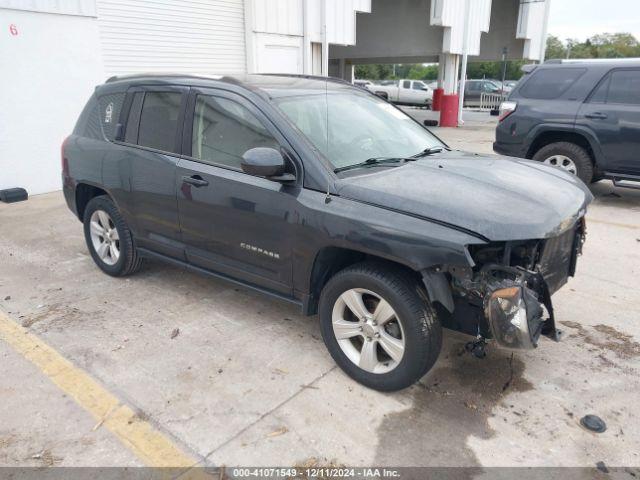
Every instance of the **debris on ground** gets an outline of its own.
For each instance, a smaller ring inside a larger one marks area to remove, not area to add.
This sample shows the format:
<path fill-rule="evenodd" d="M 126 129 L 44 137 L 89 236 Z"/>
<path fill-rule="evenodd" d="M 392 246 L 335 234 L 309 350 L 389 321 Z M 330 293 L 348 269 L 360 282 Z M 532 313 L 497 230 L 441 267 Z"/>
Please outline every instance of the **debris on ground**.
<path fill-rule="evenodd" d="M 288 431 L 287 427 L 284 427 L 284 426 L 268 434 L 267 435 L 268 438 L 272 438 L 275 437 L 280 436 L 288 432 Z"/>
<path fill-rule="evenodd" d="M 475 404 L 469 401 L 465 401 L 464 403 L 465 407 L 466 407 L 471 410 L 476 410 L 479 408 Z"/>
<path fill-rule="evenodd" d="M 509 378 L 505 384 L 503 386 L 502 390 L 503 392 L 507 390 L 510 386 L 513 380 L 514 371 L 513 368 L 513 361 L 514 355 L 512 352 L 511 355 L 509 362 L 509 372 L 510 370 Z"/>
<path fill-rule="evenodd" d="M 585 428 L 590 431 L 597 433 L 601 433 L 605 432 L 607 428 L 605 422 L 599 417 L 595 415 L 590 414 L 585 416 L 580 420 L 580 424 Z"/>
<path fill-rule="evenodd" d="M 180 329 L 179 328 L 175 328 L 171 333 L 170 337 L 171 339 L 175 339 L 180 333 Z"/>
<path fill-rule="evenodd" d="M 223 369 L 221 368 L 219 368 L 217 372 L 220 374 L 223 373 Z"/>
<path fill-rule="evenodd" d="M 32 459 L 39 460 L 47 467 L 52 467 L 59 463 L 63 460 L 61 457 L 57 457 L 53 455 L 51 451 L 46 449 L 38 453 L 31 456 Z"/>
<path fill-rule="evenodd" d="M 4 301 L 8 301 L 11 300 L 11 296 L 6 296 L 4 299 Z"/>
<path fill-rule="evenodd" d="M 600 461 L 596 463 L 596 468 L 601 472 L 607 474 L 609 473 L 609 470 L 603 461 Z"/>

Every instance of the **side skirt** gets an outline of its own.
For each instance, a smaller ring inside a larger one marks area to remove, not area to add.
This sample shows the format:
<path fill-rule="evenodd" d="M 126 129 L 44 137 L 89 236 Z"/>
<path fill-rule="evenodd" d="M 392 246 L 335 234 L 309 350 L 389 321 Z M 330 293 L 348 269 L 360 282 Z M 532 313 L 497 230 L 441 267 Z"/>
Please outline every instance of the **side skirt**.
<path fill-rule="evenodd" d="M 298 305 L 302 310 L 305 302 L 261 287 L 253 284 L 247 283 L 220 273 L 195 266 L 177 259 L 172 258 L 156 252 L 143 248 L 138 248 L 138 252 L 142 257 L 147 258 L 156 259 L 194 272 L 226 281 L 232 284 L 240 286 L 278 299 L 293 304 Z"/>

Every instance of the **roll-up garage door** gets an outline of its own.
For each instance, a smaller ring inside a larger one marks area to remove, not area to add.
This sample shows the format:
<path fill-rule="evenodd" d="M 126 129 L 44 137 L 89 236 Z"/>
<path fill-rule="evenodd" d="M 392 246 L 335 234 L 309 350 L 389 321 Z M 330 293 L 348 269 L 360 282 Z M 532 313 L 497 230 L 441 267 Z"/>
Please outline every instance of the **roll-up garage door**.
<path fill-rule="evenodd" d="M 103 60 L 107 76 L 147 72 L 168 72 L 202 74 L 241 73 L 246 72 L 243 0 L 98 0 L 97 5 Z"/>

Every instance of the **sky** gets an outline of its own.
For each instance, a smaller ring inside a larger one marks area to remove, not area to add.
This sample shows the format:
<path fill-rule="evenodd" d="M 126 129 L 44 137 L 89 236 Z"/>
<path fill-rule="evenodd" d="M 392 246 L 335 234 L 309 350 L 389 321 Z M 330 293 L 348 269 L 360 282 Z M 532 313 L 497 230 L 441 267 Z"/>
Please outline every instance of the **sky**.
<path fill-rule="evenodd" d="M 640 0 L 551 0 L 551 5 L 549 29 L 549 33 L 562 39 L 573 38 L 583 41 L 587 38 L 599 33 L 611 33 L 628 32 L 634 34 L 640 41 Z"/>

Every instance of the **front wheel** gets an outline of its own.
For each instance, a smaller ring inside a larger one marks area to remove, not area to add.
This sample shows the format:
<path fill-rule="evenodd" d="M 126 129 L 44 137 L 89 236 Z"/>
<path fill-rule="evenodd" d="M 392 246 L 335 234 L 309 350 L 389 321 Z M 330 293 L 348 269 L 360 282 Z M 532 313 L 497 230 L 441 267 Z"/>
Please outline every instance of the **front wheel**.
<path fill-rule="evenodd" d="M 420 284 L 404 272 L 385 265 L 373 263 L 363 263 L 348 268 L 335 275 L 327 284 L 321 294 L 319 309 L 322 335 L 325 343 L 334 360 L 348 375 L 365 386 L 382 391 L 395 391 L 409 387 L 421 378 L 436 362 L 442 345 L 442 328 Z"/>

